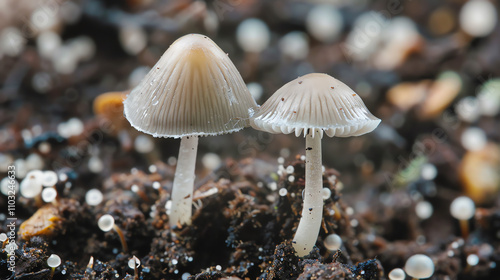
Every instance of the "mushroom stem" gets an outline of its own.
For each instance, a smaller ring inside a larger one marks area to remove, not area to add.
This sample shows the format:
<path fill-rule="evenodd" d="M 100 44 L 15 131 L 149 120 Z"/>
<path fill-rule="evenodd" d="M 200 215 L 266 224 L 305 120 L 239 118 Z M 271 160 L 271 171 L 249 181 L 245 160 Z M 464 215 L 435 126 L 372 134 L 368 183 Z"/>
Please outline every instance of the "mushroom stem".
<path fill-rule="evenodd" d="M 310 132 L 306 137 L 305 187 L 304 191 L 302 215 L 296 232 L 294 238 L 293 246 L 297 252 L 298 256 L 304 256 L 309 254 L 316 242 L 320 229 L 322 218 L 323 207 L 322 186 L 322 166 L 321 143 L 321 137 L 318 131 L 312 135 L 310 130 Z"/>
<path fill-rule="evenodd" d="M 469 221 L 467 220 L 461 219 L 459 220 L 460 226 L 460 227 L 463 239 L 466 240 L 469 234 Z"/>
<path fill-rule="evenodd" d="M 184 136 L 181 140 L 175 176 L 173 184 L 171 201 L 172 200 L 171 212 L 169 222 L 171 228 L 186 224 L 187 225 L 191 224 L 192 208 L 192 199 L 194 187 L 196 155 L 197 154 L 198 138 L 197 136 Z"/>
<path fill-rule="evenodd" d="M 128 252 L 128 248 L 125 237 L 123 233 L 119 227 L 115 224 L 113 226 L 114 231 L 118 234 L 124 253 L 126 253 Z"/>

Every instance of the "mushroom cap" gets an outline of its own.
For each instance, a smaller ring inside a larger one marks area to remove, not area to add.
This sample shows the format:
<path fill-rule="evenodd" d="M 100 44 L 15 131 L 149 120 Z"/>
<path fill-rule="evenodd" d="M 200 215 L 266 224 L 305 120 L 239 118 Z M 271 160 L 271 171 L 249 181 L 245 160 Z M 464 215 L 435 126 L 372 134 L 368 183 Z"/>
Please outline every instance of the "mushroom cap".
<path fill-rule="evenodd" d="M 189 34 L 178 39 L 172 44 L 148 74 L 130 93 L 124 101 L 124 114 L 133 127 L 142 132 L 150 134 L 156 137 L 166 137 L 179 138 L 185 136 L 205 136 L 236 132 L 248 126 L 248 120 L 258 107 L 247 88 L 241 76 L 227 55 L 207 36 L 196 34 Z"/>
<path fill-rule="evenodd" d="M 256 129 L 274 133 L 281 133 L 288 134 L 294 132 L 297 137 L 304 131 L 304 137 L 310 128 L 314 137 L 315 130 L 319 130 L 321 138 L 324 132 L 330 137 L 336 136 L 341 137 L 358 136 L 373 131 L 381 121 L 371 114 L 361 99 L 355 92 L 342 82 L 326 74 L 312 73 L 298 78 L 286 84 L 279 89 L 261 106 L 260 110 L 251 120 L 251 125 Z"/>

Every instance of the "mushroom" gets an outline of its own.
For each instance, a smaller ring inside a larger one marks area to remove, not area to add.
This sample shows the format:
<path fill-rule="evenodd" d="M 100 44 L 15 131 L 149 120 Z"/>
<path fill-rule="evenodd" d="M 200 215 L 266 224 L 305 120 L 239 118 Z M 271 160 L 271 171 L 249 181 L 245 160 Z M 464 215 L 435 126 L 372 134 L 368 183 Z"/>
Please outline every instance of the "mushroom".
<path fill-rule="evenodd" d="M 158 137 L 181 138 L 178 160 L 172 191 L 172 205 L 169 223 L 171 227 L 180 226 L 191 223 L 194 176 L 196 155 L 199 136 L 217 135 L 239 131 L 248 125 L 248 120 L 258 107 L 248 90 L 240 74 L 227 55 L 210 39 L 206 36 L 195 34 L 189 34 L 178 39 L 172 44 L 148 74 L 130 93 L 124 102 L 124 114 L 133 127 L 142 132 Z"/>
<path fill-rule="evenodd" d="M 450 212 L 453 217 L 459 220 L 461 232 L 464 239 L 468 238 L 469 232 L 469 220 L 474 217 L 475 213 L 475 204 L 472 199 L 466 196 L 461 196 L 454 199 L 450 206 Z"/>
<path fill-rule="evenodd" d="M 306 166 L 304 200 L 302 214 L 294 239 L 294 246 L 299 256 L 308 254 L 316 242 L 319 232 L 322 218 L 323 206 L 323 193 L 321 139 L 324 133 L 330 137 L 336 136 L 341 137 L 358 136 L 373 131 L 381 121 L 372 115 L 366 107 L 360 97 L 344 83 L 326 74 L 313 73 L 298 78 L 286 84 L 273 94 L 262 106 L 259 111 L 251 120 L 251 125 L 256 129 L 272 133 L 281 133 L 288 134 L 294 132 L 297 137 L 303 132 L 306 139 Z"/>
<path fill-rule="evenodd" d="M 433 262 L 431 258 L 423 254 L 415 254 L 408 259 L 405 264 L 404 269 L 408 275 L 414 279 L 425 279 L 431 277 L 434 273 L 435 267 Z"/>

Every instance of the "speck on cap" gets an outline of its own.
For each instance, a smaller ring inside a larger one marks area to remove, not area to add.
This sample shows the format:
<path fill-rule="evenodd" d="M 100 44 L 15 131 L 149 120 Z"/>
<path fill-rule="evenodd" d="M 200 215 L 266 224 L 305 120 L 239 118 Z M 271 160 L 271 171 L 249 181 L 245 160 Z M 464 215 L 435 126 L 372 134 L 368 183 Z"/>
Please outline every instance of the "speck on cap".
<path fill-rule="evenodd" d="M 178 39 L 172 44 L 148 74 L 130 93 L 124 102 L 124 114 L 134 128 L 157 137 L 170 137 L 177 138 L 185 136 L 204 136 L 235 132 L 247 126 L 249 118 L 258 107 L 248 90 L 241 76 L 227 55 L 207 36 L 196 34 L 189 34 Z"/>
<path fill-rule="evenodd" d="M 316 129 L 320 129 L 320 134 L 322 138 L 323 131 L 330 137 L 336 136 L 341 137 L 358 136 L 373 131 L 381 121 L 371 114 L 361 99 L 355 92 L 342 82 L 326 74 L 312 73 L 298 78 L 286 84 L 270 97 L 261 107 L 259 112 L 250 120 L 253 128 L 273 133 L 281 133 L 288 134 L 294 132 L 297 137 L 303 132 L 306 136 L 308 129 L 313 129 L 313 135 Z"/>

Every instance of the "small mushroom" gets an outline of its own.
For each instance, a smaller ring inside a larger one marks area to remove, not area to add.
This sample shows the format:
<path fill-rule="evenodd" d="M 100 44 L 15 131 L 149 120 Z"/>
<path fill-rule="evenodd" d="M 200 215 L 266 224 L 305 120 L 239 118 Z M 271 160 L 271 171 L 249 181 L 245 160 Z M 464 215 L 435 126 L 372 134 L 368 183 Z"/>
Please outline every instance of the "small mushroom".
<path fill-rule="evenodd" d="M 251 120 L 251 125 L 256 129 L 273 133 L 281 133 L 288 134 L 294 132 L 297 137 L 303 132 L 306 139 L 306 182 L 304 194 L 304 201 L 301 219 L 294 238 L 294 247 L 299 255 L 303 256 L 309 253 L 317 240 L 321 224 L 323 208 L 323 195 L 322 172 L 321 139 L 324 133 L 330 137 L 343 137 L 358 136 L 373 131 L 381 121 L 370 113 L 359 96 L 344 83 L 326 74 L 312 73 L 298 78 L 286 84 L 273 94 L 262 106 L 259 112 Z"/>
<path fill-rule="evenodd" d="M 197 34 L 190 34 L 180 38 L 173 43 L 157 63 L 136 88 L 131 91 L 124 102 L 124 114 L 133 127 L 142 132 L 158 137 L 182 138 L 179 153 L 172 193 L 172 206 L 169 221 L 171 227 L 191 223 L 194 176 L 195 163 L 199 136 L 217 135 L 239 131 L 248 125 L 248 119 L 258 107 L 248 90 L 240 74 L 227 55 L 210 39 L 206 36 Z"/>

